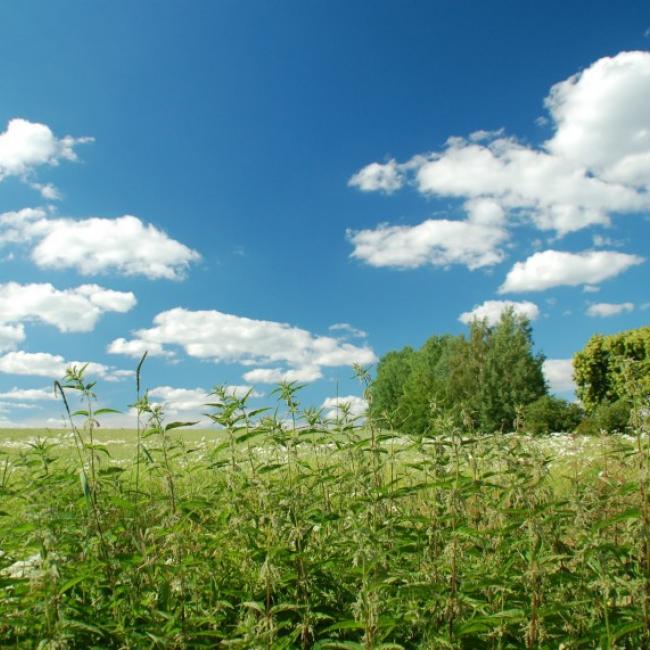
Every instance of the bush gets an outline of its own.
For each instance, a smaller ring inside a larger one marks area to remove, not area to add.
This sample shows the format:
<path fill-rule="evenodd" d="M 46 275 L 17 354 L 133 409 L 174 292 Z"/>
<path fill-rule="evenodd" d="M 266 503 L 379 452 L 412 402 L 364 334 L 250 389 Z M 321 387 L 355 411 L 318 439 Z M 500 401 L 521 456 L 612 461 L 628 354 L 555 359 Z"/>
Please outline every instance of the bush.
<path fill-rule="evenodd" d="M 574 432 L 583 420 L 584 414 L 579 405 L 553 396 L 545 395 L 531 403 L 524 408 L 524 416 L 525 428 L 527 432 L 537 435 L 555 432 Z"/>
<path fill-rule="evenodd" d="M 578 428 L 578 433 L 589 435 L 596 435 L 603 431 L 610 433 L 624 433 L 628 427 L 631 410 L 630 404 L 626 400 L 620 399 L 612 402 L 603 402 L 595 408 L 593 412 L 589 417 L 585 418 Z"/>

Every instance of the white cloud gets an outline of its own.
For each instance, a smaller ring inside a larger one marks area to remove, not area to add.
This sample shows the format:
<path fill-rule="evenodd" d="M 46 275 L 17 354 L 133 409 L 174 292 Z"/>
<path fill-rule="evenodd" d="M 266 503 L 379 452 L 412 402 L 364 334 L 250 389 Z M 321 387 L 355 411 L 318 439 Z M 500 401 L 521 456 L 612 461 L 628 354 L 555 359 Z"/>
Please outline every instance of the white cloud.
<path fill-rule="evenodd" d="M 163 349 L 163 347 L 160 343 L 148 342 L 136 339 L 130 340 L 123 338 L 119 338 L 112 341 L 107 348 L 107 352 L 114 354 L 121 354 L 140 359 L 146 351 L 149 356 L 174 356 L 174 353 Z"/>
<path fill-rule="evenodd" d="M 575 253 L 547 250 L 533 255 L 524 261 L 516 263 L 508 273 L 505 281 L 498 291 L 502 293 L 538 291 L 561 285 L 575 286 L 598 283 L 617 275 L 634 265 L 640 264 L 645 260 L 639 256 L 609 251 L 590 251 Z"/>
<path fill-rule="evenodd" d="M 554 135 L 539 147 L 525 145 L 501 132 L 477 132 L 468 139 L 452 137 L 443 151 L 416 155 L 404 164 L 392 160 L 385 164 L 373 163 L 363 168 L 349 183 L 367 190 L 395 191 L 410 180 L 424 195 L 470 199 L 492 199 L 516 218 L 526 217 L 542 230 L 554 230 L 561 235 L 596 224 L 608 224 L 612 214 L 650 210 L 650 111 L 650 52 L 623 52 L 614 57 L 602 58 L 583 71 L 552 87 L 545 102 L 554 127 Z"/>
<path fill-rule="evenodd" d="M 21 351 L 14 351 L 6 354 L 0 357 L 0 372 L 10 374 L 40 376 L 59 378 L 65 373 L 65 362 L 63 357 L 59 355 L 53 355 L 49 353 L 29 353 Z"/>
<path fill-rule="evenodd" d="M 438 220 L 429 219 L 415 226 L 391 226 L 383 223 L 376 228 L 358 231 L 348 230 L 347 237 L 355 247 L 351 256 L 376 267 L 416 268 L 427 265 L 436 266 L 447 266 L 453 264 L 461 264 L 474 269 L 499 263 L 505 257 L 499 247 L 508 239 L 507 233 L 501 226 L 492 207 L 474 202 L 471 207 L 470 218 L 464 221 L 442 219 Z"/>
<path fill-rule="evenodd" d="M 572 360 L 570 359 L 548 359 L 543 362 L 543 372 L 546 379 L 552 392 L 564 392 L 576 389 L 573 379 L 573 369 Z"/>
<path fill-rule="evenodd" d="M 52 226 L 49 232 L 32 251 L 32 258 L 37 265 L 44 268 L 74 268 L 84 275 L 93 275 L 113 270 L 124 275 L 143 275 L 151 279 L 163 278 L 178 279 L 182 277 L 190 263 L 200 259 L 199 254 L 171 238 L 151 224 L 146 225 L 136 217 L 127 215 L 113 219 L 93 218 L 77 221 L 65 219 L 51 221 Z"/>
<path fill-rule="evenodd" d="M 311 382 L 321 378 L 322 374 L 321 369 L 315 365 L 302 368 L 285 370 L 269 368 L 259 368 L 248 371 L 243 375 L 244 380 L 252 383 L 273 384 L 278 384 L 284 382 Z"/>
<path fill-rule="evenodd" d="M 597 61 L 584 71 L 554 86 L 545 103 L 556 125 L 556 133 L 545 145 L 550 152 L 574 163 L 575 167 L 584 167 L 605 181 L 624 184 L 629 187 L 648 188 L 650 184 L 650 117 L 647 108 L 650 104 L 650 52 L 622 52 L 614 57 L 606 57 Z"/>
<path fill-rule="evenodd" d="M 210 408 L 206 404 L 217 401 L 217 398 L 201 388 L 190 389 L 186 388 L 178 388 L 167 386 L 159 386 L 148 391 L 148 395 L 154 403 L 160 401 L 168 414 L 182 413 L 186 414 L 190 413 L 197 417 Z M 231 385 L 225 387 L 227 394 L 241 399 L 251 390 L 251 386 L 243 385 Z M 250 397 L 260 397 L 260 393 L 252 391 Z"/>
<path fill-rule="evenodd" d="M 126 313 L 136 305 L 136 299 L 133 293 L 109 290 L 97 285 L 82 285 L 73 289 L 59 290 L 48 283 L 22 285 L 15 282 L 0 284 L 0 347 L 7 336 L 3 336 L 4 328 L 15 328 L 14 344 L 24 339 L 24 333 L 18 323 L 29 321 L 38 321 L 55 326 L 62 332 L 87 332 L 93 329 L 98 319 L 106 312 Z"/>
<path fill-rule="evenodd" d="M 119 381 L 133 374 L 132 371 L 121 370 L 100 363 L 75 361 L 66 361 L 63 356 L 40 352 L 32 353 L 18 350 L 7 353 L 0 357 L 0 372 L 8 374 L 19 375 L 39 376 L 57 379 L 61 379 L 64 375 L 67 368 L 73 366 L 80 367 L 86 365 L 85 376 L 90 377 L 98 377 L 107 381 Z"/>
<path fill-rule="evenodd" d="M 96 275 L 113 271 L 127 276 L 142 275 L 151 279 L 165 278 L 175 280 L 183 278 L 190 264 L 200 259 L 199 253 L 171 238 L 163 231 L 150 224 L 145 224 L 135 216 L 127 215 L 112 219 L 95 217 L 79 220 L 64 218 L 50 218 L 43 209 L 25 209 L 15 212 L 0 214 L 0 243 L 32 244 L 31 258 L 40 268 L 68 269 L 73 268 L 84 275 Z"/>
<path fill-rule="evenodd" d="M 220 362 L 238 363 L 246 365 L 273 364 L 288 366 L 284 368 L 259 368 L 246 374 L 245 381 L 262 381 L 276 377 L 278 373 L 289 373 L 298 380 L 310 381 L 319 377 L 323 367 L 373 363 L 376 358 L 370 346 L 359 347 L 332 337 L 315 335 L 303 329 L 279 322 L 259 320 L 223 313 L 215 310 L 193 311 L 180 308 L 175 308 L 156 315 L 152 328 L 135 331 L 132 341 L 120 339 L 119 345 L 114 342 L 108 347 L 111 351 L 123 350 L 128 354 L 130 349 L 141 351 L 156 345 L 161 353 L 166 350 L 163 346 L 176 345 L 181 346 L 189 356 Z"/>
<path fill-rule="evenodd" d="M 8 391 L 0 393 L 0 399 L 7 400 L 45 401 L 52 401 L 57 399 L 52 388 L 26 389 L 22 389 L 15 387 Z"/>
<path fill-rule="evenodd" d="M 25 334 L 23 324 L 6 324 L 0 323 L 0 352 L 14 349 L 16 345 L 25 340 Z"/>
<path fill-rule="evenodd" d="M 60 200 L 62 196 L 59 190 L 51 183 L 41 184 L 43 183 L 31 182 L 30 186 L 40 192 L 41 196 L 45 199 L 49 201 Z"/>
<path fill-rule="evenodd" d="M 494 325 L 499 322 L 501 315 L 506 308 L 512 307 L 515 313 L 532 321 L 538 318 L 540 312 L 537 305 L 528 301 L 517 302 L 509 301 L 489 300 L 476 307 L 471 311 L 462 313 L 459 317 L 459 321 L 465 324 L 469 324 L 473 320 L 486 320 L 488 325 Z"/>
<path fill-rule="evenodd" d="M 612 238 L 597 234 L 592 236 L 593 245 L 596 247 L 607 247 L 605 246 L 614 247 L 618 247 L 622 246 L 625 242 L 618 240 Z"/>
<path fill-rule="evenodd" d="M 393 158 L 386 163 L 380 163 L 374 162 L 364 167 L 350 178 L 348 182 L 349 186 L 357 187 L 363 191 L 382 191 L 390 194 L 403 186 L 404 182 L 404 173 Z"/>
<path fill-rule="evenodd" d="M 36 168 L 43 165 L 57 166 L 61 160 L 75 161 L 77 157 L 74 149 L 77 145 L 92 141 L 92 138 L 76 138 L 68 136 L 59 139 L 53 133 L 49 127 L 43 124 L 31 122 L 20 118 L 9 120 L 6 130 L 0 134 L 0 181 L 9 176 L 17 176 L 27 180 Z M 51 184 L 43 184 L 32 182 L 30 184 L 49 200 L 59 198 L 57 189 Z"/>
<path fill-rule="evenodd" d="M 623 303 L 616 304 L 608 303 L 597 303 L 590 305 L 586 311 L 586 314 L 592 317 L 606 317 L 628 312 L 632 312 L 634 309 L 634 304 L 630 302 Z"/>
<path fill-rule="evenodd" d="M 329 419 L 334 419 L 340 414 L 340 407 L 344 404 L 349 407 L 350 416 L 355 417 L 359 417 L 365 415 L 368 405 L 366 400 L 357 396 L 350 395 L 348 396 L 330 397 L 325 399 L 321 406 L 322 409 L 326 410 L 325 417 Z"/>
<path fill-rule="evenodd" d="M 328 330 L 334 332 L 343 332 L 343 336 L 348 336 L 356 338 L 367 338 L 367 332 L 357 328 L 348 323 L 336 323 L 330 326 L 329 326 Z"/>

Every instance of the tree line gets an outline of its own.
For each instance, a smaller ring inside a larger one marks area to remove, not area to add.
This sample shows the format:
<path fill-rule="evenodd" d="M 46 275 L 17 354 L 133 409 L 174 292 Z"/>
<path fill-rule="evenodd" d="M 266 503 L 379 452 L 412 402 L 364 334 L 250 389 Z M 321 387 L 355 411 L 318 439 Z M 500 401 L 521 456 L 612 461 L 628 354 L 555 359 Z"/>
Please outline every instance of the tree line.
<path fill-rule="evenodd" d="M 587 433 L 602 429 L 623 430 L 627 425 L 634 395 L 650 395 L 650 326 L 608 337 L 596 335 L 574 359 L 574 376 L 580 403 L 572 403 L 551 395 L 543 373 L 544 354 L 534 352 L 531 322 L 508 307 L 494 326 L 483 320 L 473 320 L 466 335 L 431 336 L 419 350 L 409 347 L 387 353 L 378 363 L 376 376 L 369 388 L 369 416 L 378 426 L 422 434 L 430 432 L 435 416 L 443 415 L 456 421 L 459 426 L 481 432 L 524 430 L 534 433 L 578 430 Z"/>

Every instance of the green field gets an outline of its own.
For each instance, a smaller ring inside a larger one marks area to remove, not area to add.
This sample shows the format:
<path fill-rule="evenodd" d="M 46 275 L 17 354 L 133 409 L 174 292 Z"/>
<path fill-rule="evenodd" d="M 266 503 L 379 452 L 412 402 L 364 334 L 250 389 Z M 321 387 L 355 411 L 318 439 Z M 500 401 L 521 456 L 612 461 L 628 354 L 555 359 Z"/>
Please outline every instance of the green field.
<path fill-rule="evenodd" d="M 68 429 L 25 428 L 17 429 L 0 429 L 0 452 L 15 455 L 29 450 L 32 444 L 42 441 L 54 446 L 57 456 L 74 455 L 75 451 L 74 434 Z M 96 442 L 106 448 L 109 454 L 108 459 L 117 464 L 121 464 L 133 458 L 136 452 L 137 438 L 136 429 L 99 428 L 94 433 Z M 194 429 L 188 428 L 179 433 L 186 444 L 198 449 L 208 448 L 218 443 L 222 438 L 222 433 L 215 429 Z"/>
<path fill-rule="evenodd" d="M 631 435 L 585 437 L 562 435 L 535 438 L 521 434 L 483 436 L 460 430 L 443 417 L 434 422 L 432 436 L 409 436 L 358 425 L 343 412 L 338 420 L 324 423 L 315 412 L 292 409 L 295 419 L 255 418 L 233 397 L 218 408 L 219 428 L 195 430 L 165 424 L 160 413 L 146 405 L 149 421 L 142 431 L 97 428 L 81 415 L 75 431 L 15 430 L 0 433 L 0 646 L 26 648 L 534 648 L 647 648 L 650 637 L 650 573 L 647 433 L 643 427 Z"/>

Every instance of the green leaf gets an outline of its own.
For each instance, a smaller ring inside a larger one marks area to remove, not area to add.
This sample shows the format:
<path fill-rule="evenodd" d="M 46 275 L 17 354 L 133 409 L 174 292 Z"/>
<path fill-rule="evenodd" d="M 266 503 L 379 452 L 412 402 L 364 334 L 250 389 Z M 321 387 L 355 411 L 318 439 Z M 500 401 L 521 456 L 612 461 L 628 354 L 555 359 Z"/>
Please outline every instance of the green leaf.
<path fill-rule="evenodd" d="M 638 519 L 640 516 L 640 510 L 637 508 L 632 508 L 623 512 L 598 522 L 592 527 L 591 531 L 598 531 L 615 524 L 630 519 Z"/>
<path fill-rule="evenodd" d="M 165 425 L 164 430 L 167 431 L 180 428 L 189 427 L 196 425 L 199 421 L 185 422 L 175 421 Z"/>
<path fill-rule="evenodd" d="M 77 576 L 69 580 L 62 584 L 59 588 L 59 593 L 62 594 L 66 593 L 70 589 L 77 584 L 81 582 L 87 578 L 87 575 L 83 574 L 84 575 Z"/>

